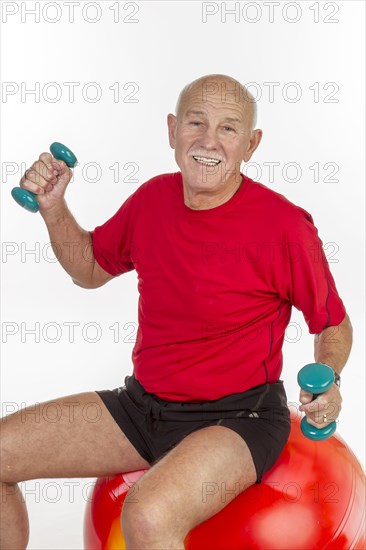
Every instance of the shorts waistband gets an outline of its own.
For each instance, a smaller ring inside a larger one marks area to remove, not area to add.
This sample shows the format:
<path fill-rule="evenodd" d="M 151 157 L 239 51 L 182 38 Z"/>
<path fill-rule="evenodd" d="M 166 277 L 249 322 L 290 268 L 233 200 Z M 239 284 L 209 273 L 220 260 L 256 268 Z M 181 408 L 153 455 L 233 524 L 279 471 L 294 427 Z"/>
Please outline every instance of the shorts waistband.
<path fill-rule="evenodd" d="M 246 391 L 229 395 L 215 400 L 198 403 L 166 401 L 151 393 L 147 392 L 133 374 L 125 377 L 125 386 L 131 397 L 137 405 L 146 407 L 146 421 L 150 429 L 154 428 L 154 420 L 163 421 L 181 421 L 218 420 L 224 418 L 265 418 L 269 420 L 288 414 L 287 399 L 282 380 L 257 386 Z"/>

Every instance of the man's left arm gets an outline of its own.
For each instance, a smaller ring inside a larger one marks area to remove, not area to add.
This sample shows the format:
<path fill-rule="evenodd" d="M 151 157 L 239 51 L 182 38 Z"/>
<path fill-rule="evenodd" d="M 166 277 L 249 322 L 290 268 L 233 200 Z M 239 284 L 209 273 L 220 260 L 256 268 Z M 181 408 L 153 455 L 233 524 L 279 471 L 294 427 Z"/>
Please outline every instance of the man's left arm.
<path fill-rule="evenodd" d="M 315 334 L 314 349 L 314 354 L 315 362 L 325 363 L 330 366 L 340 375 L 348 359 L 352 345 L 352 340 L 353 330 L 348 314 L 339 325 L 326 328 L 319 334 Z M 323 421 L 323 414 L 327 414 L 327 423 L 337 419 L 341 410 L 342 399 L 339 387 L 335 384 L 326 392 L 320 395 L 312 402 L 313 395 L 303 390 L 300 391 L 300 401 L 302 404 L 298 410 L 305 412 L 308 423 L 318 428 L 322 428 L 327 425 Z"/>

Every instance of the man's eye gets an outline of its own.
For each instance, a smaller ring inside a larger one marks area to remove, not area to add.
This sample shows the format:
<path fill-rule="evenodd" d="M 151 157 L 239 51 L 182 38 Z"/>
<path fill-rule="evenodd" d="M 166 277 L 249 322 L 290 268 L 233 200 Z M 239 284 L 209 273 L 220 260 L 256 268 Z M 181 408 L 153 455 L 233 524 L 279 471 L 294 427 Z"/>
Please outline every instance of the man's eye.
<path fill-rule="evenodd" d="M 201 122 L 197 121 L 191 121 L 190 124 L 197 125 L 203 124 Z"/>
<path fill-rule="evenodd" d="M 224 129 L 230 131 L 235 131 L 233 128 L 226 126 L 225 125 Z"/>

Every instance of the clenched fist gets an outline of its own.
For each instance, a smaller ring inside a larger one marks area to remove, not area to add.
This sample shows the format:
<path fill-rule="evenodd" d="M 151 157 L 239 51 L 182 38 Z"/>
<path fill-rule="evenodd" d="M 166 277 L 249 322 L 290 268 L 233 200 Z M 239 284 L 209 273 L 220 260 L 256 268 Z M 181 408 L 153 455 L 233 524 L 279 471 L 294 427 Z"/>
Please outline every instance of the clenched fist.
<path fill-rule="evenodd" d="M 72 177 L 72 171 L 63 160 L 56 160 L 50 153 L 44 152 L 39 156 L 39 160 L 35 162 L 25 173 L 19 182 L 20 187 L 32 192 L 37 195 L 37 200 L 41 213 L 50 210 L 63 201 L 66 188 Z"/>

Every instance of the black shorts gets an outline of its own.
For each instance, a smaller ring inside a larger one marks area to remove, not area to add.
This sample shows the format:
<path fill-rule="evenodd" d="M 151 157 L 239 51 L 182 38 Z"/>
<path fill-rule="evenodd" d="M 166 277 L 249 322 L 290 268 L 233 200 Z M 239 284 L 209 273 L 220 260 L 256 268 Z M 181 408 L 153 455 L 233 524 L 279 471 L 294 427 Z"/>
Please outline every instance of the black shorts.
<path fill-rule="evenodd" d="M 152 465 L 155 462 L 181 441 L 187 435 L 199 429 L 212 425 L 219 425 L 227 427 L 238 433 L 247 443 L 254 462 L 257 474 L 257 483 L 261 482 L 263 474 L 274 465 L 288 440 L 290 429 L 290 414 L 287 404 L 287 398 L 282 381 L 257 386 L 244 392 L 232 394 L 219 399 L 197 403 L 166 401 L 152 393 L 148 393 L 133 375 L 125 377 L 125 385 L 119 388 L 96 391 L 123 432 L 144 459 Z"/>

